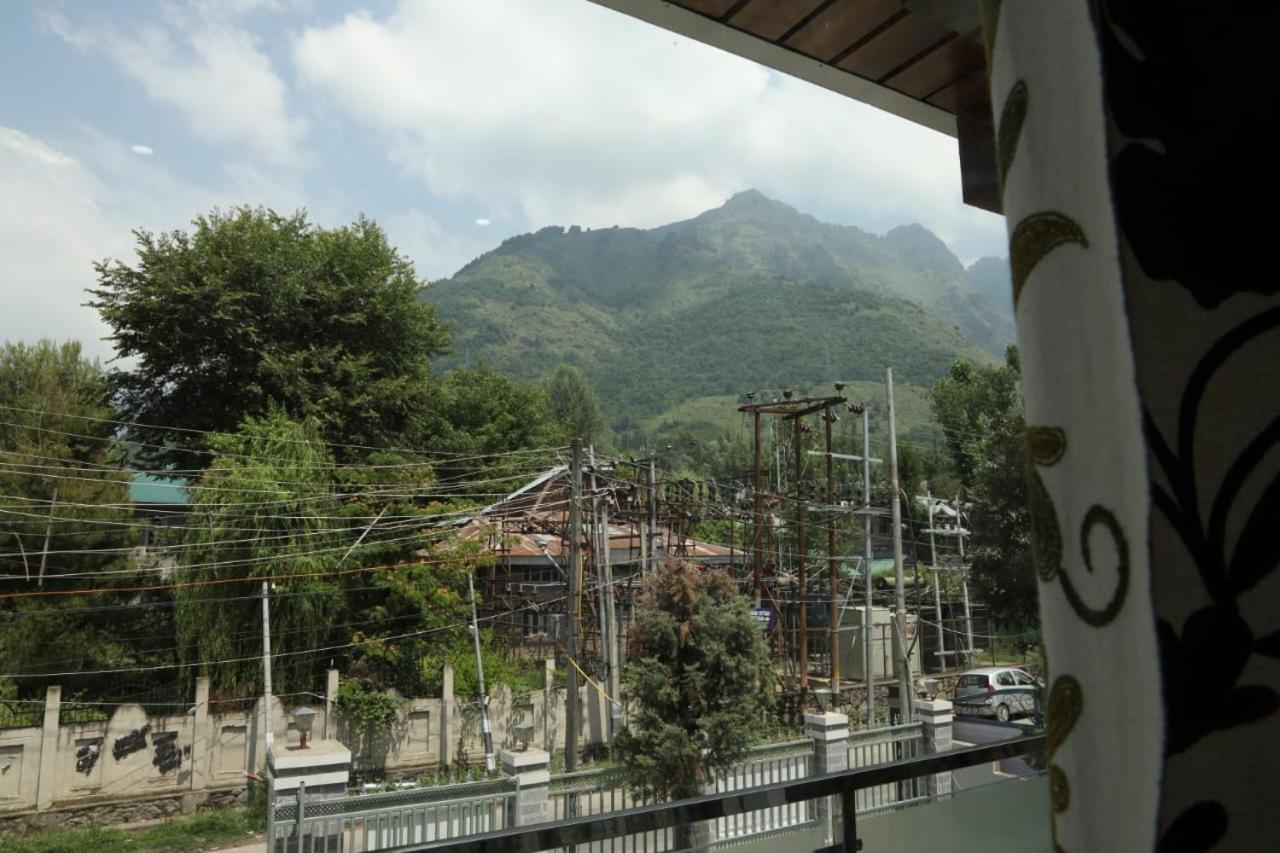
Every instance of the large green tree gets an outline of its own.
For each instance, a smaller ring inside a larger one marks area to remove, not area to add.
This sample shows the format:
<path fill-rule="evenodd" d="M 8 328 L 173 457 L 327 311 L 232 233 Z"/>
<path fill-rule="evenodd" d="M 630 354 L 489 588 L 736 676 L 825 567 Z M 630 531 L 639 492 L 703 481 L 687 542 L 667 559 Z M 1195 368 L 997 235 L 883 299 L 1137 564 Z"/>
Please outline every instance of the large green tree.
<path fill-rule="evenodd" d="M 335 496 L 332 462 L 313 425 L 294 422 L 278 412 L 259 419 L 247 418 L 238 434 L 213 436 L 210 443 L 216 454 L 197 486 L 177 568 L 183 586 L 176 591 L 178 640 L 182 659 L 194 674 L 209 675 L 214 690 L 233 695 L 256 695 L 261 689 L 261 604 L 254 599 L 266 580 L 273 590 L 270 601 L 275 690 L 317 690 L 311 679 L 318 663 L 303 651 L 331 644 L 341 636 L 333 627 L 345 611 L 338 580 L 333 573 L 344 547 L 352 540 L 333 519 L 340 504 Z"/>
<path fill-rule="evenodd" d="M 170 659 L 172 633 L 166 610 L 144 607 L 153 596 L 106 592 L 113 586 L 132 586 L 142 569 L 131 554 L 135 540 L 128 509 L 128 476 L 121 468 L 122 449 L 116 439 L 106 376 L 96 361 L 85 358 L 78 343 L 42 341 L 35 344 L 7 343 L 0 347 L 0 594 L 0 672 L 74 672 L 165 663 Z M 110 676 L 56 678 L 69 698 L 84 691 L 103 699 L 118 694 Z M 42 695 L 46 679 L 24 677 L 17 686 L 23 694 Z"/>
<path fill-rule="evenodd" d="M 422 296 L 424 286 L 409 261 L 391 246 L 381 228 L 365 217 L 338 228 L 318 228 L 301 212 L 288 216 L 260 208 L 242 207 L 196 217 L 190 230 L 161 233 L 135 231 L 137 262 L 104 261 L 95 265 L 99 281 L 91 301 L 111 329 L 111 340 L 123 364 L 111 377 L 123 418 L 151 426 L 134 428 L 135 436 L 148 444 L 176 448 L 203 447 L 203 437 L 185 430 L 235 432 L 246 417 L 262 417 L 275 408 L 296 419 L 314 419 L 324 440 L 333 443 L 379 447 L 404 445 L 420 436 L 421 419 L 431 406 L 428 358 L 444 350 L 447 331 Z M 146 457 L 157 466 L 191 467 L 196 458 L 173 449 L 151 448 Z"/>
<path fill-rule="evenodd" d="M 546 379 L 544 384 L 554 418 L 568 436 L 581 439 L 586 444 L 591 444 L 603 438 L 604 426 L 595 392 L 579 371 L 571 365 L 562 364 Z"/>
<path fill-rule="evenodd" d="M 968 544 L 974 585 L 995 619 L 1020 626 L 1034 625 L 1037 619 L 1037 591 L 1031 554 L 1030 515 L 1027 507 L 1025 425 L 1020 385 L 1020 367 L 1016 348 L 1009 347 L 1003 366 L 980 366 L 958 359 L 948 376 L 937 382 L 932 391 L 934 410 L 967 501 L 972 504 L 969 521 L 974 535 Z"/>
<path fill-rule="evenodd" d="M 747 601 L 727 575 L 719 571 L 704 572 L 691 565 L 671 560 L 645 582 L 627 641 L 633 657 L 624 670 L 624 682 L 631 701 L 627 725 L 615 741 L 615 752 L 622 762 L 628 786 L 642 795 L 657 798 L 687 798 L 700 795 L 716 770 L 732 765 L 744 755 L 771 705 L 770 660 L 759 624 L 751 615 Z"/>

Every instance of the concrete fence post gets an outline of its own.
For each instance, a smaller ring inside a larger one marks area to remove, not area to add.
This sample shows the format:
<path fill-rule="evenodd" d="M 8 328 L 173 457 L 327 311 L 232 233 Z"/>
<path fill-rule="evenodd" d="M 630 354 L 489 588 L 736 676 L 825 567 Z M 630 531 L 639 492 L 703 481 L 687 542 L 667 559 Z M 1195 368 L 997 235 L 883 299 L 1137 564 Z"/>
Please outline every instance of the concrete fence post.
<path fill-rule="evenodd" d="M 941 700 L 916 700 L 916 710 L 922 727 L 924 750 L 925 754 L 936 754 L 950 751 L 952 746 L 953 708 L 951 701 Z M 926 777 L 926 793 L 933 798 L 946 798 L 952 791 L 952 776 L 949 771 Z"/>
<path fill-rule="evenodd" d="M 505 778 L 516 780 L 515 808 L 508 814 L 507 822 L 510 829 L 550 821 L 549 783 L 550 779 L 550 755 L 546 751 L 532 748 L 524 751 L 501 751 L 501 772 Z"/>
<path fill-rule="evenodd" d="M 333 668 L 327 669 L 325 699 L 325 720 L 323 738 L 328 739 L 337 738 L 337 727 L 334 712 L 339 690 L 339 671 Z"/>
<path fill-rule="evenodd" d="M 440 761 L 443 769 L 447 769 L 453 765 L 454 757 L 454 744 L 452 736 L 452 723 L 454 708 L 454 673 L 452 667 L 446 664 L 443 668 L 442 681 L 440 732 Z"/>
<path fill-rule="evenodd" d="M 50 686 L 46 689 L 37 790 L 37 810 L 44 811 L 51 807 L 56 790 L 59 775 L 58 770 L 58 752 L 61 686 Z"/>
<path fill-rule="evenodd" d="M 195 703 L 193 715 L 191 788 L 194 792 L 208 787 L 209 781 L 213 739 L 210 723 L 209 703 L 210 681 L 209 677 L 197 677 L 195 687 Z"/>
<path fill-rule="evenodd" d="M 813 742 L 814 754 L 813 773 L 817 775 L 848 770 L 849 719 L 847 715 L 836 712 L 805 714 L 805 733 Z M 833 830 L 835 819 L 836 797 L 822 797 L 816 803 L 817 817 L 826 827 L 828 844 L 834 842 Z"/>
<path fill-rule="evenodd" d="M 558 729 L 554 724 L 554 718 L 559 706 L 556 701 L 555 680 L 555 658 L 546 658 L 544 662 L 544 691 L 543 714 L 543 740 L 545 749 L 549 752 L 554 752 Z"/>

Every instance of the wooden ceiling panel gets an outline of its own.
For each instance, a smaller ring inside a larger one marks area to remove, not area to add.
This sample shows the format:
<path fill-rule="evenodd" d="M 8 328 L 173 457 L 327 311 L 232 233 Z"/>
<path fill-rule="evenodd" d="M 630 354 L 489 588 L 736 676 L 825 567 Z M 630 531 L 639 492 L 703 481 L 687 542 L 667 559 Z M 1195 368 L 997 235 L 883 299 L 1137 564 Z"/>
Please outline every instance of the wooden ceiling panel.
<path fill-rule="evenodd" d="M 840 68 L 870 79 L 880 81 L 921 53 L 949 38 L 956 38 L 955 34 L 930 20 L 919 15 L 907 14 L 837 64 Z"/>
<path fill-rule="evenodd" d="M 957 115 L 967 115 L 990 110 L 990 96 L 988 79 L 985 68 L 972 73 L 928 98 L 926 102 Z"/>
<path fill-rule="evenodd" d="M 955 38 L 883 81 L 898 91 L 923 99 L 973 72 L 985 69 L 985 50 L 977 34 Z"/>
<path fill-rule="evenodd" d="M 900 0 L 837 0 L 824 9 L 785 42 L 785 46 L 809 55 L 825 62 L 830 62 L 893 16 L 902 12 Z"/>
<path fill-rule="evenodd" d="M 753 0 L 730 19 L 730 25 L 771 41 L 777 40 L 816 9 L 823 4 L 823 0 Z"/>
<path fill-rule="evenodd" d="M 675 4 L 701 14 L 715 18 L 720 18 L 735 5 L 736 0 L 675 0 Z"/>

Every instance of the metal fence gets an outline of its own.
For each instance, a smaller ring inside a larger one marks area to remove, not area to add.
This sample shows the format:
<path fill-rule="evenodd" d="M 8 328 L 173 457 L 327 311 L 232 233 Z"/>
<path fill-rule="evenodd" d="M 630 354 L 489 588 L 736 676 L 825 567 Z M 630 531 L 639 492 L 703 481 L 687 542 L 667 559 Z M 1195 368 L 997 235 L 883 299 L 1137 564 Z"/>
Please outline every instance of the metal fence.
<path fill-rule="evenodd" d="M 268 810 L 268 853 L 363 853 L 396 846 L 441 842 L 514 826 L 516 780 L 502 779 L 331 799 L 307 798 L 305 788 L 300 788 L 297 797 L 273 797 Z M 579 820 L 655 804 L 625 790 L 619 768 L 610 767 L 551 776 L 548 790 L 548 816 L 551 821 Z M 723 794 L 800 781 L 813 774 L 814 748 L 809 738 L 754 747 L 743 761 L 716 777 L 713 794 Z M 718 818 L 710 827 L 713 846 L 727 847 L 814 828 L 820 819 L 815 801 L 780 802 Z M 916 758 L 924 754 L 923 732 L 919 723 L 850 733 L 849 768 L 859 768 Z M 927 800 L 922 779 L 909 778 L 863 788 L 857 792 L 857 811 L 865 816 Z M 666 828 L 604 840 L 580 847 L 581 853 L 662 853 L 676 849 L 675 830 Z"/>
<path fill-rule="evenodd" d="M 300 786 L 296 798 L 272 797 L 268 807 L 267 853 L 356 853 L 464 837 L 505 828 L 514 822 L 516 785 L 514 780 L 500 779 L 472 783 L 327 799 L 306 796 L 305 786 Z"/>
<path fill-rule="evenodd" d="M 850 732 L 847 764 L 850 769 L 867 767 L 915 758 L 925 753 L 923 729 L 918 722 L 893 726 Z M 925 796 L 924 779 L 908 779 L 897 782 L 864 788 L 857 792 L 856 802 L 858 813 L 872 814 L 902 806 Z"/>

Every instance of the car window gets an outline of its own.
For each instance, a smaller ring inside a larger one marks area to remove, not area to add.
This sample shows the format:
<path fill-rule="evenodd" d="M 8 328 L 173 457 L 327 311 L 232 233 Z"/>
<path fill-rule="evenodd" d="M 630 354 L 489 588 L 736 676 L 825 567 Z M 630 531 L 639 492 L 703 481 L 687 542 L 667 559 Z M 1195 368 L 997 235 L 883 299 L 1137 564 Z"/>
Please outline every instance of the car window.
<path fill-rule="evenodd" d="M 1019 671 L 1014 673 L 1017 684 L 1024 685 L 1035 686 L 1036 682 L 1027 674 Z"/>
<path fill-rule="evenodd" d="M 981 674 L 969 674 L 961 676 L 956 683 L 957 688 L 986 688 L 988 684 L 988 676 Z"/>
<path fill-rule="evenodd" d="M 1016 686 L 1012 672 L 1007 672 L 998 673 L 996 681 L 999 686 L 1004 687 L 1009 687 Z"/>

